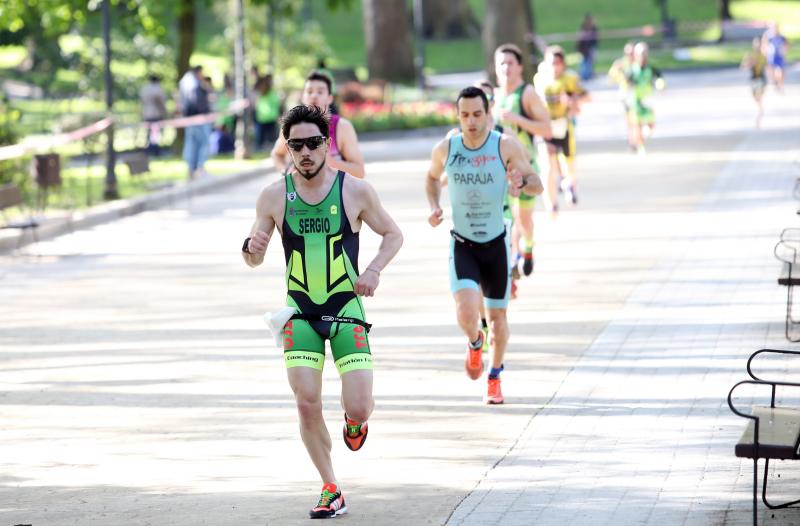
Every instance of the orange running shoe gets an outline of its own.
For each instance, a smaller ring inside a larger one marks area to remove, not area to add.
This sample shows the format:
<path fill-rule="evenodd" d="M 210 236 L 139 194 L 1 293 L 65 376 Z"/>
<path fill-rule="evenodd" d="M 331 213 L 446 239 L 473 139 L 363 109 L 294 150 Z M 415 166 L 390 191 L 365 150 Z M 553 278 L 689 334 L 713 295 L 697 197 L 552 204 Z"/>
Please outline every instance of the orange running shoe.
<path fill-rule="evenodd" d="M 484 402 L 488 404 L 504 404 L 504 398 L 501 389 L 501 381 L 499 377 L 497 378 L 488 380 L 488 387 L 487 394 L 484 398 Z"/>
<path fill-rule="evenodd" d="M 329 518 L 346 513 L 347 509 L 343 496 L 335 484 L 331 483 L 327 483 L 323 486 L 319 500 L 316 506 L 309 511 L 309 515 L 311 519 Z"/>
<path fill-rule="evenodd" d="M 343 438 L 346 445 L 351 451 L 356 451 L 360 449 L 366 440 L 368 432 L 368 427 L 367 422 L 358 423 L 348 418 L 345 412 L 345 422 L 343 430 Z"/>
<path fill-rule="evenodd" d="M 468 376 L 473 380 L 477 380 L 482 374 L 484 367 L 483 363 L 482 350 L 483 343 L 485 336 L 481 329 L 479 332 L 480 343 L 476 349 L 473 349 L 469 343 L 467 346 L 467 353 L 465 361 L 465 369 Z"/>

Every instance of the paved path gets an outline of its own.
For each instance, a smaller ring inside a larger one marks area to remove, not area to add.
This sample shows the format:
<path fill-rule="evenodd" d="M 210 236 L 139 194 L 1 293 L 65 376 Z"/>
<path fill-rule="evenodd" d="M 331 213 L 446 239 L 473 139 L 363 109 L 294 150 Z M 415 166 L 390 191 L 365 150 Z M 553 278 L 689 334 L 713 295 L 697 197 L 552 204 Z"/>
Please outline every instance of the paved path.
<path fill-rule="evenodd" d="M 742 141 L 695 211 L 667 223 L 669 250 L 644 276 L 615 316 L 580 358 L 546 406 L 532 419 L 517 442 L 458 508 L 448 523 L 456 525 L 596 524 L 695 524 L 748 523 L 746 495 L 751 483 L 749 462 L 742 465 L 732 456 L 732 444 L 738 440 L 744 421 L 731 415 L 724 396 L 735 382 L 744 378 L 745 357 L 758 347 L 785 347 L 779 313 L 784 294 L 775 284 L 778 267 L 771 251 L 781 227 L 797 224 L 785 196 L 800 171 L 790 172 L 797 138 L 760 135 Z M 769 160 L 743 171 L 741 160 L 769 152 Z M 795 510 L 778 515 L 787 520 L 800 521 Z"/>
<path fill-rule="evenodd" d="M 581 205 L 553 221 L 537 215 L 537 273 L 521 283 L 521 296 L 511 308 L 512 340 L 504 384 L 508 404 L 489 408 L 480 403 L 484 382 L 469 382 L 463 373 L 463 338 L 455 326 L 446 277 L 446 229 L 429 229 L 421 187 L 431 138 L 377 141 L 370 146 L 369 176 L 407 236 L 403 251 L 384 274 L 379 295 L 366 303 L 374 331 L 377 406 L 367 447 L 353 455 L 336 438 L 339 432 L 338 379 L 332 366 L 324 371 L 325 410 L 334 440 L 334 463 L 349 500 L 350 513 L 339 522 L 358 524 L 733 524 L 749 520 L 750 465 L 734 459 L 731 448 L 743 423 L 729 414 L 722 400 L 731 384 L 743 375 L 743 356 L 764 344 L 782 345 L 783 292 L 773 283 L 779 268 L 770 251 L 780 229 L 796 222 L 791 194 L 797 153 L 797 92 L 769 99 L 765 131 L 750 131 L 748 89 L 742 84 L 716 85 L 713 77 L 675 78 L 659 102 L 659 130 L 645 159 L 628 155 L 616 130 L 601 131 L 619 110 L 612 91 L 599 91 L 580 122 L 587 135 L 580 154 Z M 273 249 L 263 267 L 249 271 L 237 251 L 252 221 L 253 202 L 268 176 L 38 245 L 41 256 L 0 257 L 0 422 L 0 524 L 173 524 L 301 525 L 320 485 L 297 437 L 296 418 L 281 359 L 261 324 L 260 314 L 281 304 L 283 256 Z M 686 117 L 694 111 L 726 125 L 711 136 Z M 364 257 L 377 247 L 375 235 L 363 234 Z M 790 510 L 775 515 L 783 523 L 800 522 L 800 516 Z M 742 108 L 735 122 L 727 120 L 730 106 Z"/>

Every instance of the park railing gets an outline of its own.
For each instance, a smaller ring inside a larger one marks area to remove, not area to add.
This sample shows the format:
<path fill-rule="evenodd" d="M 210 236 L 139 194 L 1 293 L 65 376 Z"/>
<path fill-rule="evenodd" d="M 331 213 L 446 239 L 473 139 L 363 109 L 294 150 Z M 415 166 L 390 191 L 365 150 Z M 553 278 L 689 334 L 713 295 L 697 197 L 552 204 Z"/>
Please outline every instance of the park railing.
<path fill-rule="evenodd" d="M 191 116 L 182 116 L 151 122 L 131 120 L 131 114 L 119 114 L 98 118 L 97 113 L 85 114 L 82 118 L 89 116 L 98 119 L 69 131 L 31 135 L 15 144 L 0 147 L 0 183 L 12 183 L 21 189 L 27 203 L 35 204 L 37 208 L 52 207 L 70 209 L 82 206 L 89 206 L 101 200 L 105 176 L 104 166 L 99 161 L 106 151 L 107 141 L 106 130 L 114 126 L 115 145 L 124 144 L 123 152 L 117 147 L 119 165 L 126 165 L 122 172 L 127 187 L 138 194 L 155 185 L 142 183 L 141 172 L 137 172 L 135 158 L 144 155 L 140 153 L 149 136 L 156 130 L 169 131 L 174 135 L 178 129 L 196 125 L 212 123 L 227 115 L 242 113 L 251 104 L 248 99 L 233 101 L 226 110 Z M 174 179 L 178 173 L 174 170 L 162 176 Z M 68 177 L 62 177 L 62 172 L 68 172 Z M 72 114 L 68 120 L 76 121 Z M 70 159 L 66 163 L 61 158 Z"/>

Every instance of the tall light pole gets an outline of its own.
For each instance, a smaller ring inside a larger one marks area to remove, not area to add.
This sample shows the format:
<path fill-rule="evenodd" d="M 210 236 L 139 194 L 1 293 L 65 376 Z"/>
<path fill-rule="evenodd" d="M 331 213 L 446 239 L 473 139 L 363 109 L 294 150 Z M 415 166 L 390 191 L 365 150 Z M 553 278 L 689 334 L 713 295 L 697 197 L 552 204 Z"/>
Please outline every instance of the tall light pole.
<path fill-rule="evenodd" d="M 111 25 L 110 12 L 110 0 L 103 0 L 102 8 L 103 22 L 104 56 L 104 73 L 106 104 L 106 118 L 113 118 L 113 95 L 112 90 L 113 84 L 111 72 L 111 50 L 110 29 Z M 106 170 L 104 197 L 107 200 L 118 199 L 119 195 L 117 187 L 117 181 L 115 172 L 116 156 L 114 146 L 114 125 L 113 121 L 107 129 Z"/>
<path fill-rule="evenodd" d="M 419 88 L 424 91 L 425 87 L 424 67 L 425 63 L 424 40 L 424 25 L 422 0 L 414 0 L 413 5 L 413 11 L 414 31 L 416 39 L 414 63 L 415 67 L 417 80 Z"/>
<path fill-rule="evenodd" d="M 244 11 L 243 0 L 234 0 L 236 33 L 234 49 L 235 89 L 237 101 L 245 98 L 246 94 L 245 50 L 244 43 Z M 235 157 L 238 159 L 246 158 L 248 154 L 246 140 L 247 142 L 246 129 L 249 112 L 246 108 L 243 113 L 239 117 L 236 128 L 235 149 Z"/>
<path fill-rule="evenodd" d="M 268 73 L 274 74 L 275 70 L 275 42 L 276 38 L 275 21 L 275 15 L 274 0 L 269 0 L 267 3 L 267 32 L 269 40 L 268 51 L 269 56 L 268 61 L 269 65 L 269 69 Z"/>

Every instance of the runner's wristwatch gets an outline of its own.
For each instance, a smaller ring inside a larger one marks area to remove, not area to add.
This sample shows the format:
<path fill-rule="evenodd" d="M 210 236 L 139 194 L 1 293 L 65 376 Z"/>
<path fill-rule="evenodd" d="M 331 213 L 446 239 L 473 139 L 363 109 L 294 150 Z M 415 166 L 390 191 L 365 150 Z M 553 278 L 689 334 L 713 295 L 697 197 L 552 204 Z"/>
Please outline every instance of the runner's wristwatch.
<path fill-rule="evenodd" d="M 252 254 L 251 253 L 249 250 L 249 243 L 251 239 L 251 237 L 247 237 L 244 241 L 241 251 L 248 254 Z"/>

